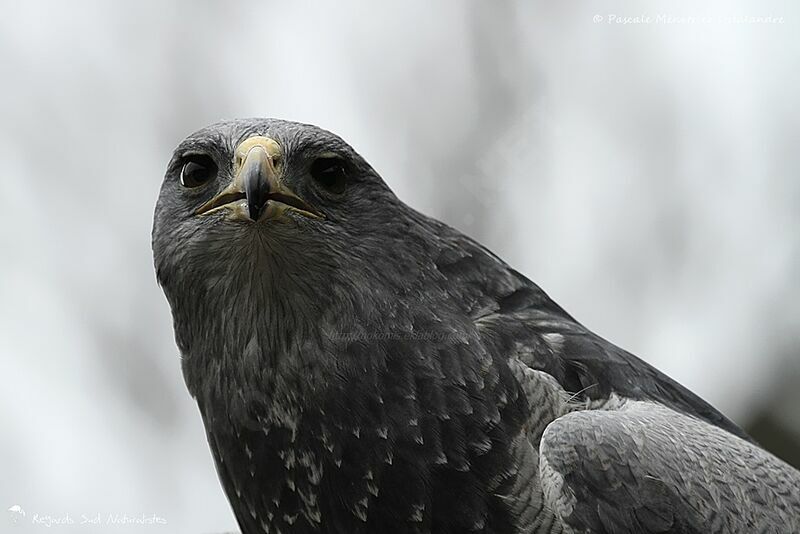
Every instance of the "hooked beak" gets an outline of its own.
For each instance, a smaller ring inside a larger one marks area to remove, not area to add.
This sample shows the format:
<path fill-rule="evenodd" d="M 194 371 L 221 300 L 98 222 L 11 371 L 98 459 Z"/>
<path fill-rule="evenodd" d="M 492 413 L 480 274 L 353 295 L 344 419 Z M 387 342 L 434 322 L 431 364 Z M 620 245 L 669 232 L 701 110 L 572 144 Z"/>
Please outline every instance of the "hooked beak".
<path fill-rule="evenodd" d="M 231 217 L 239 219 L 248 219 L 256 222 L 261 218 L 274 218 L 290 210 L 311 218 L 323 218 L 322 214 L 300 198 L 283 183 L 276 168 L 282 156 L 280 145 L 271 138 L 256 136 L 243 141 L 236 149 L 234 161 L 234 181 L 212 199 L 196 210 L 196 214 L 203 215 L 224 208 L 229 208 Z"/>

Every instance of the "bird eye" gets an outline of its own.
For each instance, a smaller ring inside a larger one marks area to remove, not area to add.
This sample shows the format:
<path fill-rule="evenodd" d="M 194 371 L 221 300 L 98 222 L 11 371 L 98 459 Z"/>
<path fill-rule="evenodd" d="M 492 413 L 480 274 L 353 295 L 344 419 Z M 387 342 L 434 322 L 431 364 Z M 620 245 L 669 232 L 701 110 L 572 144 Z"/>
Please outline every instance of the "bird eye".
<path fill-rule="evenodd" d="M 184 187 L 191 188 L 199 187 L 213 179 L 217 173 L 217 167 L 213 160 L 209 156 L 201 155 L 193 155 L 188 157 L 182 168 L 180 177 L 181 183 Z"/>
<path fill-rule="evenodd" d="M 311 166 L 310 173 L 313 179 L 328 191 L 338 194 L 344 193 L 347 179 L 347 170 L 345 162 L 340 157 L 320 157 L 313 162 Z"/>

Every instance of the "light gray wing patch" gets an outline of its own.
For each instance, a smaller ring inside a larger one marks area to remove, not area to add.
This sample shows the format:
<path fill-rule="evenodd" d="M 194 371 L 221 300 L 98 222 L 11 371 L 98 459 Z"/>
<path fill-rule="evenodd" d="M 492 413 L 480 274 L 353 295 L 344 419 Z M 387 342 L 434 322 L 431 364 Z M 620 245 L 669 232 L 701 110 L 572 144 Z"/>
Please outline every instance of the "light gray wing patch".
<path fill-rule="evenodd" d="M 524 426 L 524 430 L 529 442 L 537 448 L 543 432 L 549 423 L 576 408 L 570 404 L 571 395 L 565 391 L 555 378 L 545 372 L 533 369 L 518 359 L 513 357 L 509 362 L 509 366 L 524 394 L 528 403 L 529 411 L 529 416 Z"/>
<path fill-rule="evenodd" d="M 766 532 L 800 532 L 800 473 L 769 453 L 715 426 L 653 402 L 627 400 L 617 403 L 615 409 L 574 411 L 555 420 L 544 430 L 539 449 L 539 473 L 545 504 L 564 524 L 565 532 L 588 533 L 722 532 L 737 533 Z"/>
<path fill-rule="evenodd" d="M 523 431 L 511 445 L 511 453 L 515 458 L 516 472 L 515 481 L 508 494 L 502 497 L 508 501 L 520 532 L 557 534 L 562 532 L 561 522 L 546 505 L 542 493 L 542 485 L 540 481 L 539 444 L 542 434 L 552 421 L 568 413 L 571 408 L 568 401 L 570 396 L 551 375 L 531 368 L 517 358 L 511 358 L 509 362 L 509 366 L 527 399 L 529 407 L 529 417 L 523 427 Z"/>

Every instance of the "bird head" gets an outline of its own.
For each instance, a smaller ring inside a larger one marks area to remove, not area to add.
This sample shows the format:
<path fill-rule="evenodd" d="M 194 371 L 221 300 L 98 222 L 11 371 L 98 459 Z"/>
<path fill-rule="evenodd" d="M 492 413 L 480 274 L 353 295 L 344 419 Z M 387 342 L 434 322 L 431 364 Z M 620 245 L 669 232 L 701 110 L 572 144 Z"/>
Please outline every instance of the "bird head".
<path fill-rule="evenodd" d="M 394 197 L 371 167 L 348 145 L 337 136 L 314 126 L 271 119 L 250 119 L 217 123 L 192 134 L 177 147 L 168 166 L 157 206 L 153 237 L 155 246 L 161 245 L 159 238 L 177 224 L 192 232 L 224 228 L 275 235 L 276 228 L 296 227 L 307 232 L 328 228 L 332 229 L 336 224 L 364 216 L 367 205 L 362 200 L 377 196 L 386 198 Z"/>
<path fill-rule="evenodd" d="M 302 339 L 327 321 L 332 328 L 348 317 L 366 317 L 370 306 L 379 302 L 374 288 L 404 280 L 399 271 L 413 268 L 403 264 L 401 247 L 390 246 L 408 237 L 409 219 L 415 212 L 400 202 L 369 164 L 340 137 L 314 126 L 270 119 L 249 119 L 216 123 L 189 136 L 176 148 L 167 169 L 155 211 L 152 241 L 157 276 L 172 309 L 177 341 L 184 358 L 202 353 L 247 352 L 249 344 L 278 352 L 293 339 Z"/>
<path fill-rule="evenodd" d="M 337 136 L 314 126 L 270 119 L 250 119 L 223 122 L 209 126 L 191 135 L 178 146 L 168 166 L 155 211 L 152 242 L 159 281 L 168 290 L 176 281 L 219 282 L 219 274 L 235 275 L 239 267 L 277 277 L 320 271 L 334 266 L 337 257 L 370 241 L 364 234 L 375 236 L 382 221 L 391 220 L 393 210 L 402 209 L 402 205 L 375 172 L 359 154 Z M 314 261 L 323 263 L 316 268 Z"/>

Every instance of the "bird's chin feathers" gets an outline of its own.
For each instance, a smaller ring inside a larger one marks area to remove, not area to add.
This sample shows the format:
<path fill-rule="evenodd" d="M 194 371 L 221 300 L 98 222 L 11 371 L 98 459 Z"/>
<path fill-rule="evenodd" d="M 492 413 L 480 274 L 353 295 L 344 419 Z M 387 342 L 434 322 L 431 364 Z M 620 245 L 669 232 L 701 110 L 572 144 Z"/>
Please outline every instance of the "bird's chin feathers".
<path fill-rule="evenodd" d="M 368 242 L 346 247 L 333 236 L 305 235 L 290 227 L 280 229 L 235 227 L 229 228 L 220 225 L 206 232 L 196 231 L 168 241 L 177 246 L 156 255 L 157 274 L 172 309 L 176 339 L 182 355 L 184 375 L 190 392 L 197 398 L 205 397 L 233 403 L 227 407 L 235 412 L 238 408 L 233 401 L 244 391 L 259 391 L 270 394 L 284 375 L 306 377 L 301 387 L 316 388 L 346 363 L 336 359 L 341 334 L 386 330 L 381 321 L 396 315 L 392 309 L 398 302 L 386 297 L 398 293 L 397 262 L 383 263 L 375 259 L 379 252 Z M 373 325 L 364 324 L 364 317 L 374 321 Z"/>

